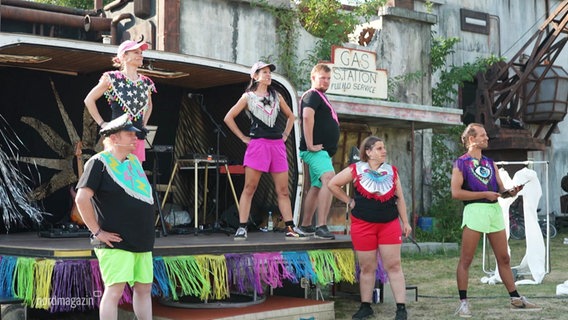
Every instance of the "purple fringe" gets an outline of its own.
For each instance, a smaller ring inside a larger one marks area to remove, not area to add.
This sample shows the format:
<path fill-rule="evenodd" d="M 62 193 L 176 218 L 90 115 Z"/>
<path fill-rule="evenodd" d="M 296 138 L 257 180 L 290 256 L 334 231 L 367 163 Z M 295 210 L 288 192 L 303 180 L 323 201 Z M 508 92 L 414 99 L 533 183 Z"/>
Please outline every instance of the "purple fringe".
<path fill-rule="evenodd" d="M 55 312 L 84 311 L 95 307 L 93 293 L 90 263 L 84 260 L 61 260 L 56 262 L 54 270 L 52 288 L 52 303 L 50 307 L 50 312 Z"/>
<path fill-rule="evenodd" d="M 255 274 L 252 268 L 253 262 L 252 264 L 253 258 L 252 254 L 225 254 L 225 258 L 227 267 L 228 275 L 228 279 L 229 283 L 234 285 L 235 288 L 238 293 L 245 293 L 249 292 L 253 289 L 259 292 L 258 288 L 254 288 L 255 283 Z"/>
<path fill-rule="evenodd" d="M 376 272 L 376 279 L 380 280 L 382 284 L 383 283 L 386 283 L 388 279 L 388 278 L 387 274 L 384 268 L 382 260 L 379 254 L 378 253 L 377 258 L 378 264 Z"/>
<path fill-rule="evenodd" d="M 94 259 L 89 261 L 91 274 L 91 286 L 93 294 L 92 295 L 92 299 L 94 303 L 94 306 L 98 308 L 100 305 L 100 301 L 105 289 L 101 274 L 99 265 L 98 260 Z M 118 304 L 128 304 L 132 302 L 132 293 L 131 288 L 126 284 L 123 294 Z"/>
<path fill-rule="evenodd" d="M 95 260 L 89 260 L 90 264 L 91 272 L 91 280 L 93 292 L 94 303 L 97 308 L 100 306 L 100 301 L 104 292 L 104 286 L 101 275 L 98 260 L 94 259 Z"/>
<path fill-rule="evenodd" d="M 128 283 L 124 286 L 123 294 L 119 302 L 119 304 L 132 304 L 132 299 L 133 293 L 132 289 Z"/>
<path fill-rule="evenodd" d="M 376 280 L 379 280 L 382 284 L 387 283 L 388 279 L 388 276 L 384 268 L 380 255 L 377 252 L 377 263 L 378 261 L 376 272 Z M 359 263 L 356 259 L 356 277 L 358 282 L 359 282 L 360 268 Z"/>

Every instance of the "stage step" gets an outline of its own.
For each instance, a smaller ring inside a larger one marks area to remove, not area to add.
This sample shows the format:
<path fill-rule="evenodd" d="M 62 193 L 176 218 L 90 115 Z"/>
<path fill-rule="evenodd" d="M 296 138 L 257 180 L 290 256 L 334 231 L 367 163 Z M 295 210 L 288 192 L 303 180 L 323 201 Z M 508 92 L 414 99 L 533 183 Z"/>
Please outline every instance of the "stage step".
<path fill-rule="evenodd" d="M 153 320 L 183 320 L 187 319 L 196 320 L 212 319 L 223 320 L 321 320 L 335 320 L 334 301 L 322 301 L 290 297 L 274 296 L 270 296 L 262 303 L 250 306 L 237 308 L 233 307 L 212 309 L 208 308 L 201 309 L 197 308 L 178 308 L 165 306 L 156 302 L 153 305 Z M 119 315 L 119 319 L 132 319 L 134 316 L 131 305 L 125 305 L 120 308 Z"/>

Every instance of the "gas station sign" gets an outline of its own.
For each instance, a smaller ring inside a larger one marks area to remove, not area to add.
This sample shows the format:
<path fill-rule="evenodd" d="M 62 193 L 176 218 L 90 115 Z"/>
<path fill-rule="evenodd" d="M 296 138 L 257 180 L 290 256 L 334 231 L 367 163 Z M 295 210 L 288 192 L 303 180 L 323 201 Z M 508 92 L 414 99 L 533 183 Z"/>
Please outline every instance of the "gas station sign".
<path fill-rule="evenodd" d="M 387 73 L 385 69 L 376 69 L 376 53 L 372 52 L 342 47 L 334 47 L 332 49 L 332 60 L 329 65 L 332 70 L 330 86 L 326 93 L 332 94 L 370 98 L 387 99 Z"/>

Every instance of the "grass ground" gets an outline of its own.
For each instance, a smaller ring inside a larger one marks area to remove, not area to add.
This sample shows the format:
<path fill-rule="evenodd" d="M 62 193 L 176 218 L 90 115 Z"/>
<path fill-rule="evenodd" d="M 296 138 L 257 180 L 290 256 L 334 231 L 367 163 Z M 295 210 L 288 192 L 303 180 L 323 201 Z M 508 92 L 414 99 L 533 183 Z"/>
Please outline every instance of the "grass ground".
<path fill-rule="evenodd" d="M 526 312 L 521 311 L 513 312 L 509 309 L 509 297 L 503 284 L 490 285 L 482 283 L 480 279 L 486 275 L 483 270 L 481 241 L 475 259 L 470 269 L 469 286 L 468 294 L 474 315 L 473 319 L 512 319 L 516 320 L 543 319 L 568 319 L 568 296 L 556 296 L 556 286 L 568 280 L 568 245 L 563 244 L 563 239 L 568 237 L 568 231 L 564 230 L 556 238 L 550 240 L 550 271 L 540 285 L 518 285 L 518 292 L 544 308 L 539 312 Z M 419 296 L 417 303 L 412 298 L 407 304 L 410 319 L 433 319 L 438 320 L 459 318 L 453 314 L 458 304 L 458 297 L 455 278 L 455 271 L 459 255 L 459 251 L 435 254 L 409 254 L 403 255 L 403 268 L 407 284 L 417 285 Z M 359 295 L 338 293 L 334 299 L 337 320 L 351 319 L 351 315 L 359 308 Z M 392 300 L 384 303 L 372 305 L 375 312 L 375 319 L 394 319 L 395 305 Z M 510 240 L 512 266 L 518 265 L 525 254 L 526 246 L 525 240 Z M 494 262 L 491 266 L 488 262 L 495 260 L 486 258 L 486 268 L 494 269 Z"/>

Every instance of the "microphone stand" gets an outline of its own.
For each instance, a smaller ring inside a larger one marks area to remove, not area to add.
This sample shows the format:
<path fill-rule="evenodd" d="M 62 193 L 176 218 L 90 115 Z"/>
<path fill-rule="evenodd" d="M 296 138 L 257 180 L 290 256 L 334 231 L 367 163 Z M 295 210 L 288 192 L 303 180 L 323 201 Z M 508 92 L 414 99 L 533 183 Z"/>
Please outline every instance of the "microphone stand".
<path fill-rule="evenodd" d="M 215 185 L 216 183 L 215 198 L 215 220 L 213 225 L 211 229 L 212 232 L 219 231 L 223 232 L 228 236 L 233 233 L 221 228 L 219 222 L 219 184 L 220 172 L 219 168 L 220 154 L 220 135 L 222 134 L 225 138 L 227 137 L 221 126 L 217 123 L 213 117 L 208 111 L 203 101 L 203 95 L 197 95 L 197 99 L 203 112 L 207 115 L 211 122 L 215 127 L 214 131 L 216 134 L 216 152 L 214 161 L 215 165 L 216 173 L 216 178 Z M 205 198 L 204 201 L 208 201 Z"/>
<path fill-rule="evenodd" d="M 152 186 L 154 199 L 157 206 L 161 227 L 161 233 L 165 238 L 168 234 L 166 227 L 159 195 L 157 189 L 158 164 L 158 158 L 157 153 L 154 147 L 145 136 L 145 140 L 151 148 L 152 152 L 154 156 L 152 179 Z"/>

